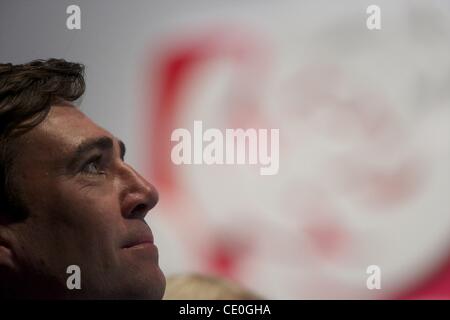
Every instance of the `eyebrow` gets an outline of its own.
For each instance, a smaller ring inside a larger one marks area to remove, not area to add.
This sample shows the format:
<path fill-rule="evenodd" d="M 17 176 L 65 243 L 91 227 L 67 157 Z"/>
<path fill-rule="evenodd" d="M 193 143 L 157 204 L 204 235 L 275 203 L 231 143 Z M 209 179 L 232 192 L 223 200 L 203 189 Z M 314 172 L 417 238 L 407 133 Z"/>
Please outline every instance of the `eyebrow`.
<path fill-rule="evenodd" d="M 94 138 L 88 139 L 79 144 L 71 157 L 70 165 L 71 167 L 80 161 L 84 154 L 96 149 L 102 150 L 104 151 L 113 149 L 114 141 L 110 137 L 104 136 L 105 137 Z M 126 150 L 125 145 L 121 140 L 119 140 L 120 156 L 122 160 L 125 155 Z"/>

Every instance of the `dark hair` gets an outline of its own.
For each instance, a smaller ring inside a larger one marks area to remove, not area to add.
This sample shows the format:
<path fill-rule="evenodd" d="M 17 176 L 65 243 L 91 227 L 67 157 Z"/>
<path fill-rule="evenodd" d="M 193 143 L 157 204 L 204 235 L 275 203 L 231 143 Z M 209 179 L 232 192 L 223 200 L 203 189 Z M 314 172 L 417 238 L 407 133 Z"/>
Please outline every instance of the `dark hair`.
<path fill-rule="evenodd" d="M 47 60 L 36 60 L 29 63 L 14 65 L 10 63 L 0 65 L 0 207 L 3 208 L 12 199 L 9 173 L 13 159 L 12 146 L 14 139 L 41 123 L 47 115 L 52 105 L 65 101 L 76 101 L 85 91 L 84 68 L 82 64 L 68 62 L 62 59 L 49 59 Z"/>

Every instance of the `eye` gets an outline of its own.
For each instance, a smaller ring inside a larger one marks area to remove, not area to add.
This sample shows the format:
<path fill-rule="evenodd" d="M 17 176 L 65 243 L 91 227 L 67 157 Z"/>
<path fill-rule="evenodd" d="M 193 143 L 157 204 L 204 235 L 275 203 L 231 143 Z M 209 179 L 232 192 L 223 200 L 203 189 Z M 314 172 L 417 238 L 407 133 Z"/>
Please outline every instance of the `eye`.
<path fill-rule="evenodd" d="M 94 157 L 84 164 L 84 165 L 81 171 L 83 173 L 93 175 L 100 174 L 104 174 L 104 171 L 101 170 L 101 165 L 100 167 L 101 159 L 102 155 L 99 155 Z"/>

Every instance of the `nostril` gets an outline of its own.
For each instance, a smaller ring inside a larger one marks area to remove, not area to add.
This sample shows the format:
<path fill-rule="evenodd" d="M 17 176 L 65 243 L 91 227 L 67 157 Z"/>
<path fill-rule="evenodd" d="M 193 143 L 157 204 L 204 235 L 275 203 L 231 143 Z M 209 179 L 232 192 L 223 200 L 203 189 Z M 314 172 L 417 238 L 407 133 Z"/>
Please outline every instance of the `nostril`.
<path fill-rule="evenodd" d="M 146 204 L 142 203 L 141 203 L 136 206 L 135 206 L 130 215 L 130 218 L 134 218 L 143 219 L 146 215 L 149 210 L 148 206 Z"/>

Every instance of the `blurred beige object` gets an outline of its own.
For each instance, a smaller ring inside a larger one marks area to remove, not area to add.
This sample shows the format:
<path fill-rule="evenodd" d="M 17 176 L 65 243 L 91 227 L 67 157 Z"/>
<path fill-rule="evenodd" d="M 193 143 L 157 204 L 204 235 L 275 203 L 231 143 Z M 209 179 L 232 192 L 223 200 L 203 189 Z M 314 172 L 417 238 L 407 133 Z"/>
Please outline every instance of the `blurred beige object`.
<path fill-rule="evenodd" d="M 166 300 L 260 300 L 262 298 L 256 294 L 244 288 L 233 282 L 218 277 L 198 274 L 183 274 L 181 275 L 174 275 L 167 278 L 166 292 L 163 299 Z"/>

